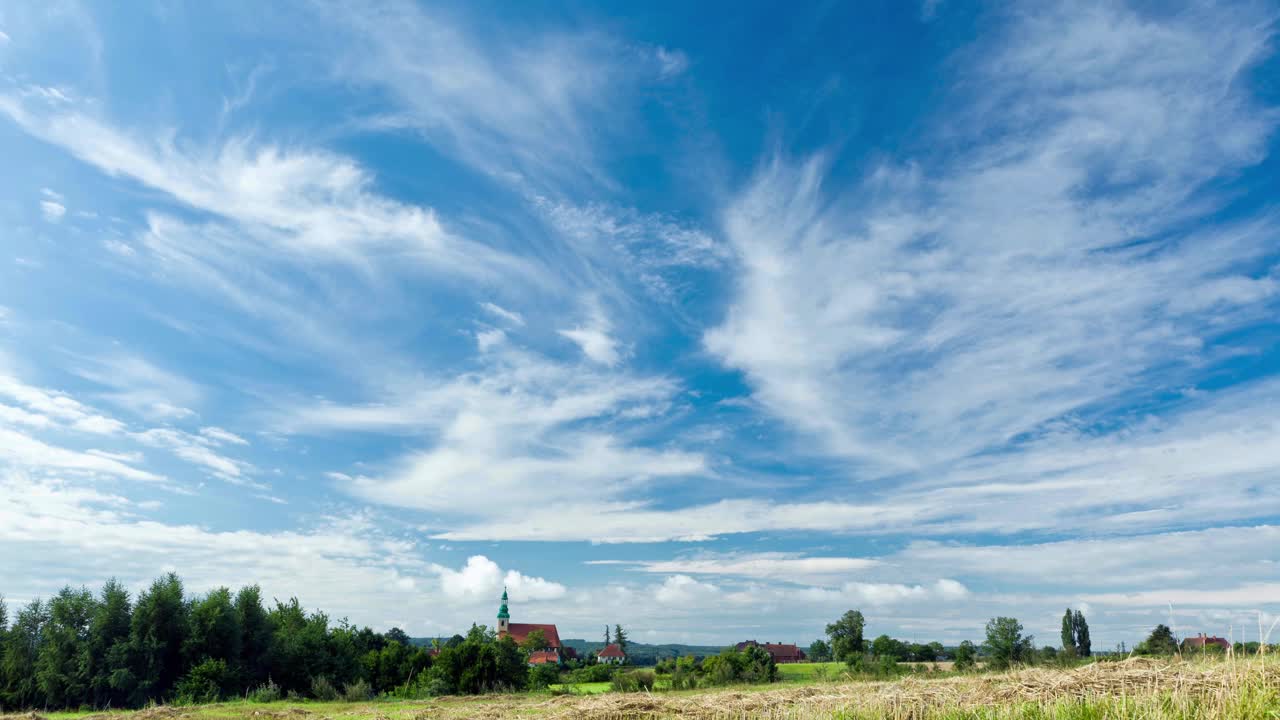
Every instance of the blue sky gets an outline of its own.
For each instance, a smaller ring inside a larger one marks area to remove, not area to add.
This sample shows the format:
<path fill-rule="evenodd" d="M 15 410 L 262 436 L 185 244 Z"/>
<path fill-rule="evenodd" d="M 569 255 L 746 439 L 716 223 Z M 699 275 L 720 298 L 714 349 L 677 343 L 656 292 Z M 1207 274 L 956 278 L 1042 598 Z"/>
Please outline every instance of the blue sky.
<path fill-rule="evenodd" d="M 1250 639 L 1280 614 L 1280 218 L 1278 7 L 1275 3 L 1095 3 L 1059 10 L 932 0 L 786 8 L 754 4 L 18 3 L 0 8 L 0 506 L 0 589 L 12 603 L 116 575 L 134 587 L 175 568 L 193 591 L 252 583 L 364 624 L 433 636 L 491 620 L 502 585 L 511 586 L 513 617 L 559 624 L 565 637 L 595 637 L 604 622 L 626 624 L 638 640 L 726 643 L 748 638 L 807 642 L 844 609 L 862 608 L 872 633 L 950 642 L 978 638 L 987 617 L 1015 614 L 1040 640 L 1054 642 L 1063 606 L 1086 608 L 1098 646 L 1137 642 L 1156 623 Z"/>

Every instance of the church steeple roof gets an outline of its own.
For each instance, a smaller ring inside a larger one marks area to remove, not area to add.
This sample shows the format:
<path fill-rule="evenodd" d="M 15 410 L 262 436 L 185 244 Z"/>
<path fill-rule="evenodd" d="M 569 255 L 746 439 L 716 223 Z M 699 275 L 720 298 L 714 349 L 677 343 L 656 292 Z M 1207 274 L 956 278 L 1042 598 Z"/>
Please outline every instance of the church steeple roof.
<path fill-rule="evenodd" d="M 504 586 L 504 591 L 501 600 L 501 604 L 497 616 L 498 619 L 509 619 L 508 602 L 508 597 L 507 590 Z"/>

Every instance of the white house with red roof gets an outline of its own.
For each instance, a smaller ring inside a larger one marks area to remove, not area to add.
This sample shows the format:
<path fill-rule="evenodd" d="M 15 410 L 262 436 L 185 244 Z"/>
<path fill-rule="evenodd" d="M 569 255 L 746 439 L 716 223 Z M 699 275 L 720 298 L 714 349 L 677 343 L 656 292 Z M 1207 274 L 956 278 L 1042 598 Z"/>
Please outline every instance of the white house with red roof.
<path fill-rule="evenodd" d="M 614 643 L 608 645 L 599 652 L 597 656 L 597 662 L 603 664 L 623 664 L 626 660 L 626 654 L 618 644 Z"/>
<path fill-rule="evenodd" d="M 566 652 L 561 643 L 556 625 L 541 623 L 511 623 L 508 607 L 508 595 L 505 587 L 497 617 L 497 633 L 499 638 L 510 636 L 518 645 L 523 645 L 531 633 L 541 630 L 546 647 L 530 649 L 529 665 L 552 663 L 560 664 L 565 658 Z"/>

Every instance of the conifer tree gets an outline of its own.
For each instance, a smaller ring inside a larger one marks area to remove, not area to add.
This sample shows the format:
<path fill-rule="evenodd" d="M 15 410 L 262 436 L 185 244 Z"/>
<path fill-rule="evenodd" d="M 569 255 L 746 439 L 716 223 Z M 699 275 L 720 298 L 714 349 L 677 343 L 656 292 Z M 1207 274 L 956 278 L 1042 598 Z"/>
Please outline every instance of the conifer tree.
<path fill-rule="evenodd" d="M 1063 653 L 1074 655 L 1076 651 L 1075 624 L 1075 617 L 1070 608 L 1067 608 L 1062 619 L 1061 632 L 1061 641 Z"/>
<path fill-rule="evenodd" d="M 1077 652 L 1080 657 L 1089 657 L 1091 654 L 1091 642 L 1088 624 L 1082 611 L 1078 610 L 1075 612 L 1073 624 L 1075 628 L 1075 645 Z"/>

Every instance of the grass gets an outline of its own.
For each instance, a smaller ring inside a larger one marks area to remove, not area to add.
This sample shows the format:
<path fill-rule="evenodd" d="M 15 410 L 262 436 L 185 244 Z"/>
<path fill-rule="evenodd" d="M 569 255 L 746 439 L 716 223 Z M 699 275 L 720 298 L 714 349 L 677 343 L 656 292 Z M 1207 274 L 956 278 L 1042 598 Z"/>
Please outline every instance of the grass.
<path fill-rule="evenodd" d="M 621 720 L 625 718 L 690 718 L 712 720 L 732 718 L 882 720 L 1280 720 L 1280 660 L 1182 661 L 1137 658 L 1121 662 L 1098 662 L 1071 670 L 1032 668 L 1000 674 L 913 676 L 883 682 L 802 680 L 812 669 L 799 666 L 788 670 L 789 682 L 765 686 L 733 687 L 674 692 L 555 695 L 535 693 L 410 701 L 383 700 L 364 703 L 285 702 L 269 704 L 234 702 L 188 708 L 168 707 L 106 714 L 54 713 L 44 716 L 52 720 L 438 720 L 544 718 L 548 720 Z M 0 720 L 41 720 L 28 713 Z"/>
<path fill-rule="evenodd" d="M 780 679 L 785 682 L 812 682 L 830 679 L 834 680 L 841 677 L 847 670 L 846 666 L 842 663 L 836 662 L 826 662 L 824 663 L 795 663 L 778 665 Z"/>
<path fill-rule="evenodd" d="M 604 682 L 568 683 L 551 685 L 550 689 L 554 691 L 558 691 L 584 695 L 594 695 L 609 692 L 612 686 L 611 682 Z"/>

